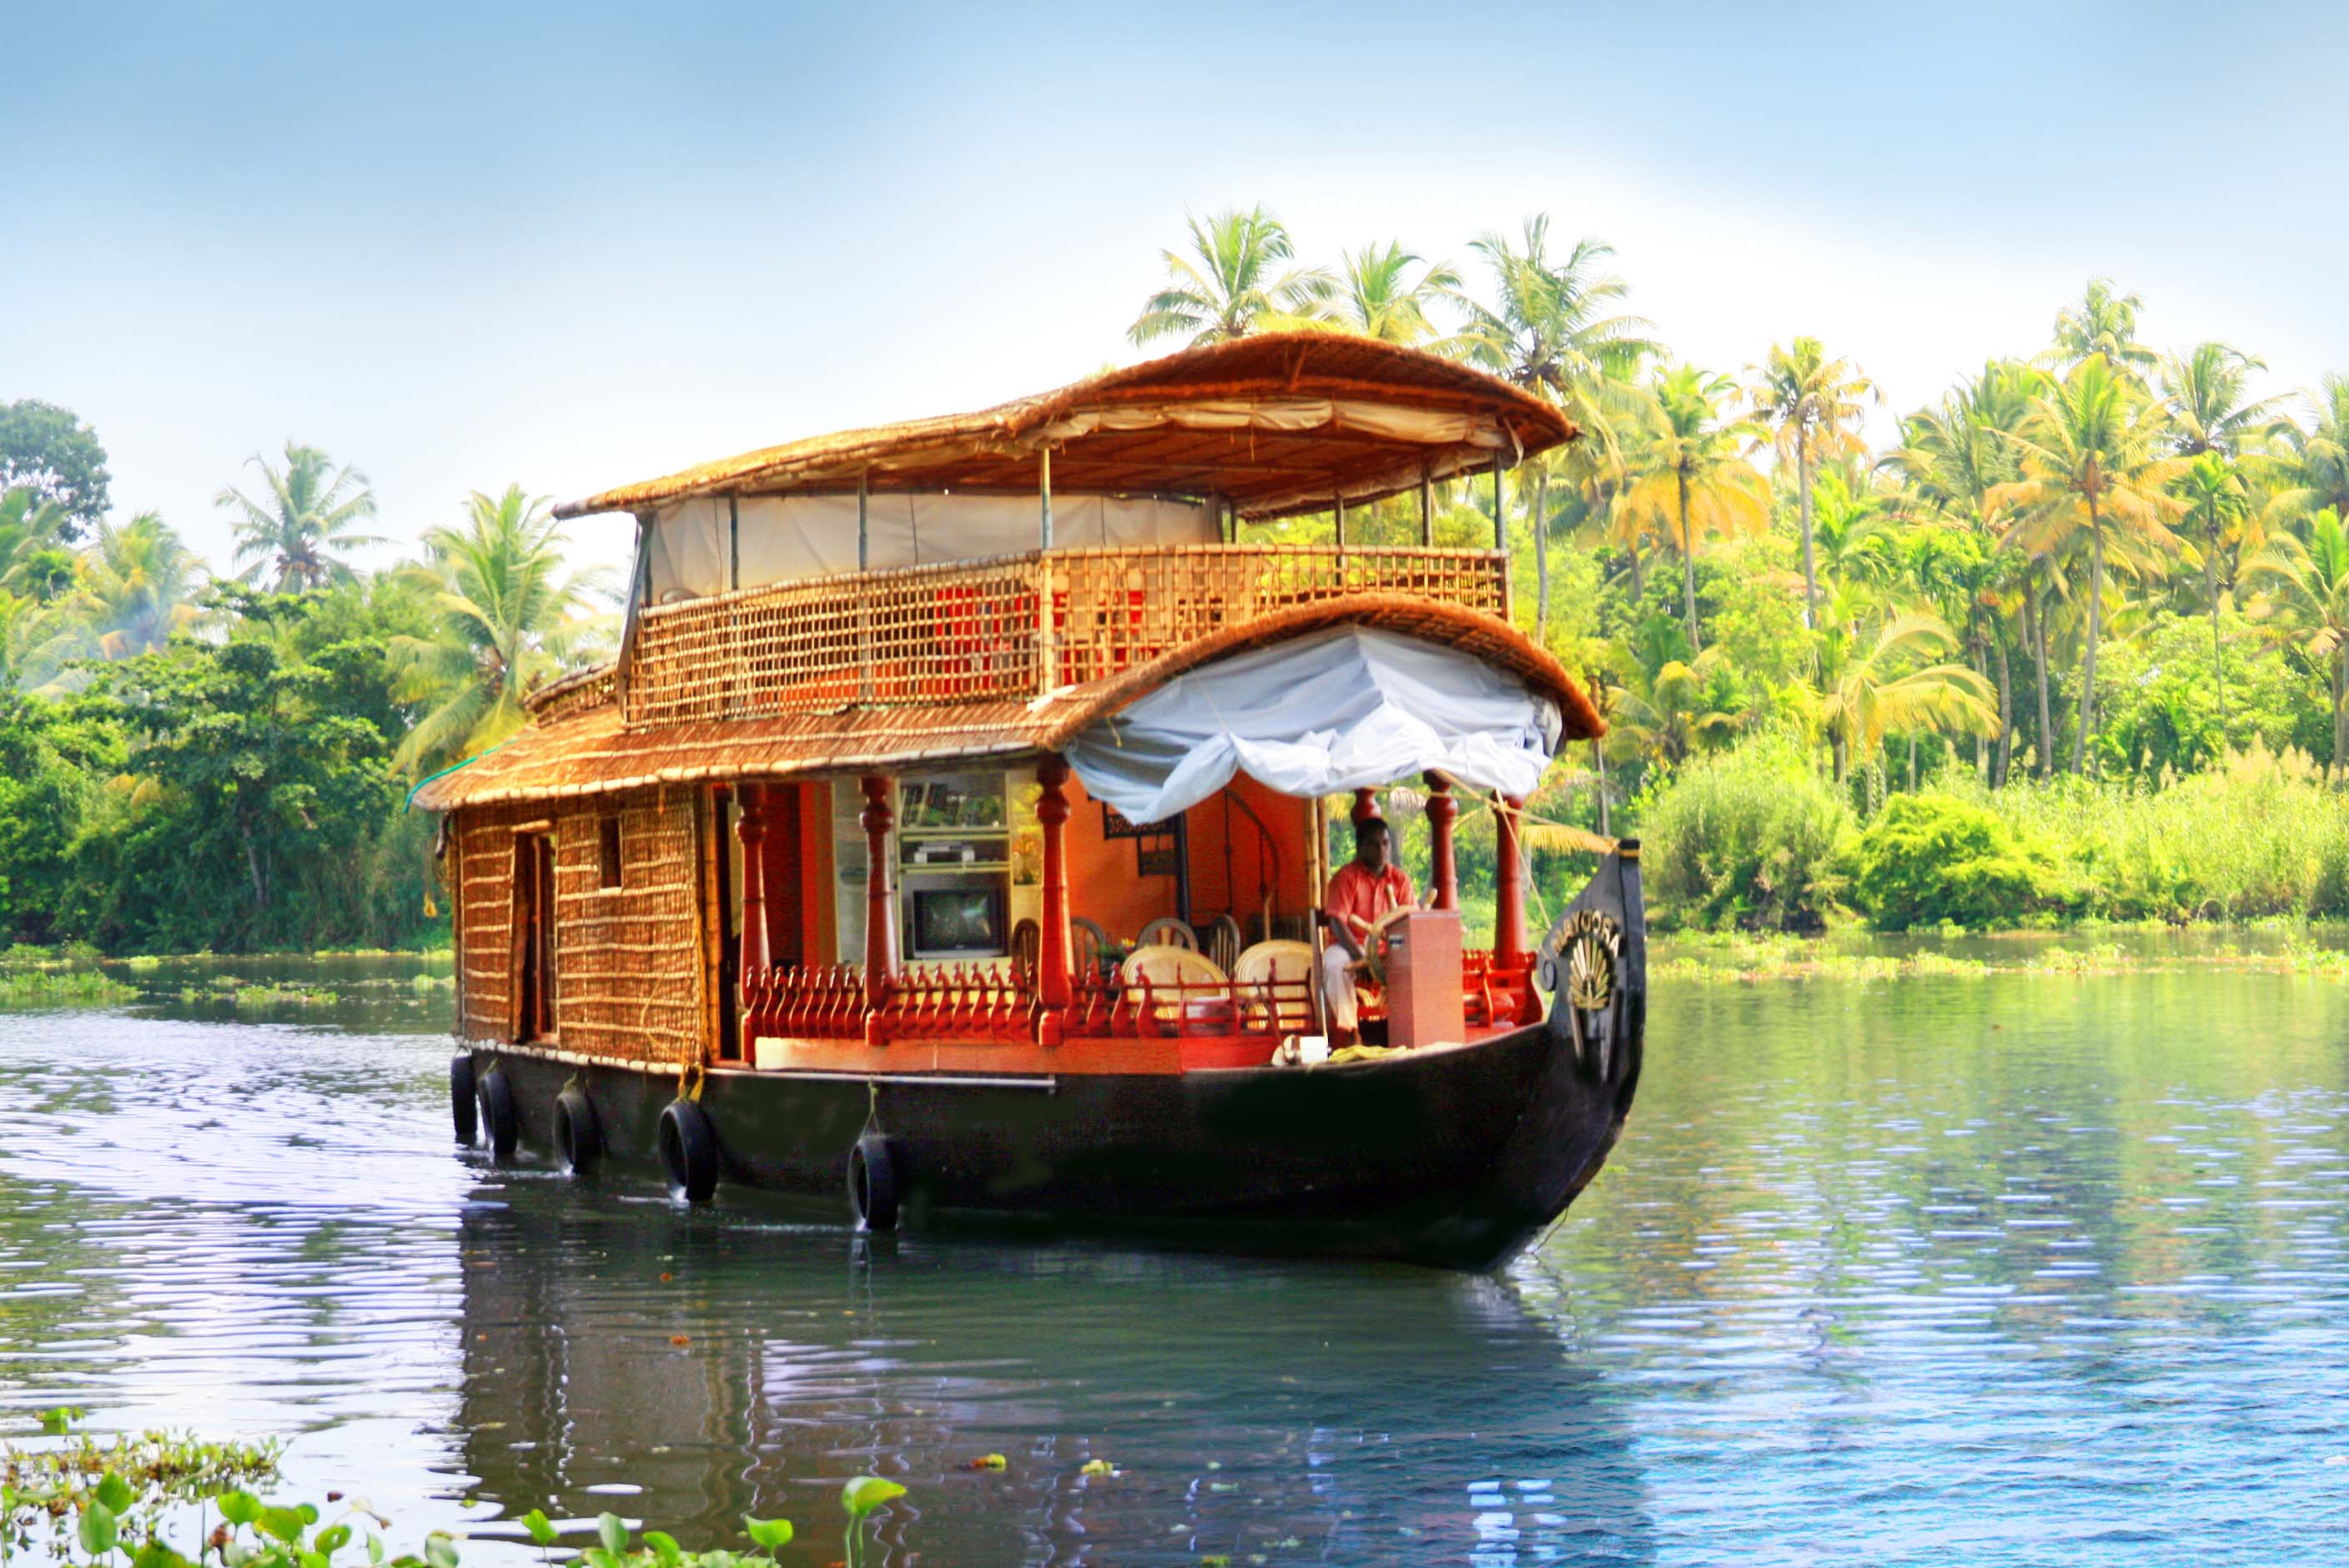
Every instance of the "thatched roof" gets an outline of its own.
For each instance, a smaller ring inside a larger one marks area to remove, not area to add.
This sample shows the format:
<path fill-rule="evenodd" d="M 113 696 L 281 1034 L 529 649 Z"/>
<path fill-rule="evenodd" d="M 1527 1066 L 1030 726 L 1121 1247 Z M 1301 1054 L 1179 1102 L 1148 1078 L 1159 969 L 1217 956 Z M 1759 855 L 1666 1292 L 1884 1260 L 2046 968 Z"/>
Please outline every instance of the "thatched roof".
<path fill-rule="evenodd" d="M 801 778 L 870 771 L 896 772 L 988 758 L 1012 758 L 1061 749 L 1079 731 L 1159 688 L 1180 674 L 1217 658 L 1346 624 L 1381 628 L 1457 647 L 1520 677 L 1559 704 L 1566 740 L 1604 734 L 1604 721 L 1559 661 L 1505 622 L 1487 614 L 1404 594 L 1374 593 L 1298 606 L 1184 646 L 1112 677 L 1054 694 L 1050 700 L 973 702 L 918 708 L 867 707 L 749 721 L 720 721 L 626 729 L 618 702 L 543 717 L 505 744 L 419 787 L 412 803 L 435 811 L 498 802 L 592 796 L 667 783 Z"/>
<path fill-rule="evenodd" d="M 1036 493 L 1040 451 L 1051 451 L 1053 490 L 1064 493 L 1220 496 L 1247 518 L 1266 518 L 1378 499 L 1533 453 L 1572 438 L 1577 429 L 1553 405 L 1456 361 L 1361 337 L 1310 331 L 1259 335 L 1178 353 L 978 412 L 845 431 L 752 451 L 557 506 L 557 517 L 636 511 L 688 496 L 839 493 L 864 480 L 871 491 Z"/>

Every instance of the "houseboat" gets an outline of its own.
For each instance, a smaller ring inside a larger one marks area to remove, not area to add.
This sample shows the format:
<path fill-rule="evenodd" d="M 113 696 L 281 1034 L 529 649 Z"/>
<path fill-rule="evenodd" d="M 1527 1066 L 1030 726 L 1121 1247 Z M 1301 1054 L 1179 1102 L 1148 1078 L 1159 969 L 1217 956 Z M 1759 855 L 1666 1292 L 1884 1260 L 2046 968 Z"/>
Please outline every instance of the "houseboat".
<path fill-rule="evenodd" d="M 542 688 L 514 738 L 423 784 L 456 919 L 459 1043 L 450 1076 L 456 1135 L 498 1160 L 550 1159 L 580 1176 L 638 1168 L 696 1202 L 735 1188 L 797 1194 L 869 1229 L 991 1226 L 1145 1233 L 1180 1243 L 1496 1266 L 1541 1233 L 1592 1177 L 1619 1134 L 1640 1070 L 1646 991 L 1637 843 L 1591 840 L 1597 871 L 1537 943 L 1528 937 L 1524 801 L 1557 750 L 1604 725 L 1565 667 L 1509 624 L 1502 473 L 1577 434 L 1557 407 L 1454 361 L 1361 339 L 1305 332 L 1258 335 L 1184 352 L 983 411 L 839 433 L 752 452 L 559 506 L 558 516 L 633 513 L 637 544 L 616 660 Z M 1369 845 L 1390 785 L 1425 815 L 1431 885 L 1392 892 L 1368 924 L 1325 913 L 1347 815 Z M 1452 835 L 1469 811 L 1491 812 L 1498 849 L 1492 945 L 1463 948 Z M 1491 548 L 1437 547 L 1433 490 L 1463 481 L 1493 502 Z M 1241 524 L 1318 513 L 1335 519 L 1330 543 L 1242 542 Z M 1417 545 L 1354 542 L 1367 507 L 1407 538 L 1416 497 Z"/>

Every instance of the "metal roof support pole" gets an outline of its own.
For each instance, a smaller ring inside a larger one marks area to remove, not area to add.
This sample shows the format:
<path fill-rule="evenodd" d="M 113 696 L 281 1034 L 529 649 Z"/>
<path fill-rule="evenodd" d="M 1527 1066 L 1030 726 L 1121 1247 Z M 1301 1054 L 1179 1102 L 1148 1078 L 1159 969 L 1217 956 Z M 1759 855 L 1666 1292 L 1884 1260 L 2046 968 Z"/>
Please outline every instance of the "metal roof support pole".
<path fill-rule="evenodd" d="M 860 579 L 857 590 L 858 603 L 859 701 L 871 704 L 874 694 L 871 584 L 861 578 L 869 569 L 869 489 L 867 473 L 860 470 L 857 493 L 857 562 Z"/>
<path fill-rule="evenodd" d="M 1494 549 L 1506 552 L 1507 548 L 1503 495 L 1503 464 L 1500 457 L 1495 456 L 1491 465 L 1494 523 Z"/>
<path fill-rule="evenodd" d="M 1423 466 L 1419 489 L 1421 544 L 1424 548 L 1432 548 L 1433 544 L 1433 498 L 1432 474 Z"/>
<path fill-rule="evenodd" d="M 1040 542 L 1037 573 L 1038 620 L 1038 662 L 1037 688 L 1040 695 L 1049 693 L 1055 688 L 1057 669 L 1054 619 L 1056 607 L 1050 552 L 1053 547 L 1053 531 L 1050 448 L 1040 449 Z"/>
<path fill-rule="evenodd" d="M 729 495 L 730 531 L 730 559 L 729 591 L 738 590 L 741 587 L 740 553 L 740 532 L 739 497 Z"/>

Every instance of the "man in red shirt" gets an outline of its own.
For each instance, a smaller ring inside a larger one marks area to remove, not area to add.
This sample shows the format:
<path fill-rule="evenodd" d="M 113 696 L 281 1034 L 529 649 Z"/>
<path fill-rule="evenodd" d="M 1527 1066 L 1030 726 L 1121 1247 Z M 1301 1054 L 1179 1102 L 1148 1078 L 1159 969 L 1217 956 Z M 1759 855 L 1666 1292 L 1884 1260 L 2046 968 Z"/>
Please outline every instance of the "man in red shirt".
<path fill-rule="evenodd" d="M 1387 821 L 1369 817 L 1354 822 L 1355 857 L 1336 871 L 1328 882 L 1322 905 L 1331 939 L 1322 956 L 1323 996 L 1329 1014 L 1333 1047 L 1352 1043 L 1358 1027 L 1355 984 L 1350 965 L 1364 958 L 1375 922 L 1390 912 L 1413 905 L 1413 889 L 1407 874 L 1392 860 L 1392 834 Z"/>

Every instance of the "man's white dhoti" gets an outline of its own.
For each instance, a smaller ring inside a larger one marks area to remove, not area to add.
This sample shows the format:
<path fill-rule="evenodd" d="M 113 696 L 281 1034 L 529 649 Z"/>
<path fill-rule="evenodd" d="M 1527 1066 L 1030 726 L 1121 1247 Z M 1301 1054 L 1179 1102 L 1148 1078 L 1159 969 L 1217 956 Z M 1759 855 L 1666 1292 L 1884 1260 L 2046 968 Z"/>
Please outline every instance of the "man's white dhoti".
<path fill-rule="evenodd" d="M 1352 1033 L 1357 1030 L 1357 1001 L 1355 977 L 1350 966 L 1356 961 L 1342 945 L 1333 941 L 1325 947 L 1321 960 L 1321 985 L 1328 1026 Z"/>

